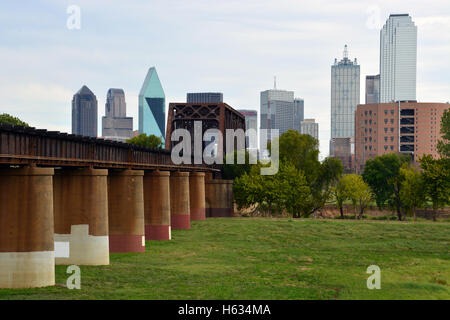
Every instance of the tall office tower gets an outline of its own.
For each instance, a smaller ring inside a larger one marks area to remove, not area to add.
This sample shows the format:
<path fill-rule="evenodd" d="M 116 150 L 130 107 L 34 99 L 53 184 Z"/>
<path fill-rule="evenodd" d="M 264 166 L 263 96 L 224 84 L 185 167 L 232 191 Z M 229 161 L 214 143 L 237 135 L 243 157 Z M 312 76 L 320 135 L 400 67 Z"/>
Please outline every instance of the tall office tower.
<path fill-rule="evenodd" d="M 380 85 L 380 75 L 370 75 L 366 76 L 366 86 L 365 103 L 368 104 L 372 104 L 379 103 L 379 97 L 380 91 L 379 93 Z"/>
<path fill-rule="evenodd" d="M 348 57 L 347 45 L 345 45 L 343 59 L 339 62 L 335 58 L 335 62 L 331 69 L 331 129 L 330 152 L 330 156 L 334 156 L 334 149 L 333 138 L 354 137 L 354 113 L 358 104 L 360 103 L 360 67 L 357 63 L 356 57 L 352 62 Z"/>
<path fill-rule="evenodd" d="M 94 94 L 87 86 L 83 85 L 83 87 L 73 96 L 72 105 L 72 133 L 75 134 L 94 137 L 97 137 L 97 107 L 98 109 L 96 96 Z"/>
<path fill-rule="evenodd" d="M 405 101 L 416 101 L 416 81 L 417 59 L 417 28 L 411 18 L 408 14 L 392 14 L 383 27 L 380 33 L 380 102 Z"/>
<path fill-rule="evenodd" d="M 187 103 L 222 103 L 223 101 L 223 93 L 215 92 L 205 92 L 203 93 L 187 93 Z"/>
<path fill-rule="evenodd" d="M 319 140 L 319 124 L 317 123 L 315 123 L 315 119 L 304 119 L 301 123 L 301 129 L 300 133 L 304 134 L 308 134 L 318 140 Z"/>
<path fill-rule="evenodd" d="M 125 95 L 123 89 L 109 89 L 107 93 L 106 103 L 105 108 L 105 115 L 102 119 L 102 136 L 106 139 L 116 140 L 121 141 L 125 141 L 133 136 L 133 117 L 126 117 L 126 110 Z"/>
<path fill-rule="evenodd" d="M 294 101 L 294 117 L 295 115 L 294 123 L 299 126 L 297 130 L 300 132 L 300 125 L 302 120 L 303 122 L 304 118 L 304 99 L 299 98 L 295 98 Z"/>
<path fill-rule="evenodd" d="M 164 143 L 165 131 L 165 95 L 157 73 L 155 67 L 151 67 L 148 72 L 145 79 L 139 94 L 139 133 L 145 133 L 148 135 L 152 134 L 162 138 L 162 142 Z"/>
<path fill-rule="evenodd" d="M 272 137 L 271 136 L 270 129 L 279 129 L 279 135 L 290 129 L 293 129 L 294 98 L 294 91 L 278 90 L 276 88 L 260 92 L 260 129 L 268 129 L 267 134 L 267 141 L 271 141 Z M 260 152 L 263 157 L 267 156 L 267 147 L 266 142 L 261 139 L 260 142 Z"/>
<path fill-rule="evenodd" d="M 252 129 L 256 132 L 254 133 L 257 134 L 257 111 L 255 110 L 236 110 L 239 112 L 245 117 L 245 124 L 246 130 Z M 246 146 L 247 150 L 252 151 L 256 151 L 258 147 L 257 146 L 257 141 L 251 141 L 247 135 L 246 137 Z"/>

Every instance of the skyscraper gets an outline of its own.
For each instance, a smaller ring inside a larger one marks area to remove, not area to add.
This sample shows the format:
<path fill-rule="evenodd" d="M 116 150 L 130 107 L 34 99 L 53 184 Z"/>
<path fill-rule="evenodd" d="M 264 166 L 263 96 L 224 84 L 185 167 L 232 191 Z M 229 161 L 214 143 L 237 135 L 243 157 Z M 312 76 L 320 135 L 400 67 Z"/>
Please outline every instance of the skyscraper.
<path fill-rule="evenodd" d="M 217 92 L 203 92 L 201 93 L 187 93 L 187 103 L 222 103 L 223 101 L 223 93 Z"/>
<path fill-rule="evenodd" d="M 380 102 L 405 101 L 416 101 L 416 81 L 417 59 L 417 28 L 411 18 L 408 14 L 391 14 L 380 32 Z"/>
<path fill-rule="evenodd" d="M 98 110 L 97 101 L 96 97 L 90 89 L 86 85 L 82 85 L 84 86 L 73 96 L 72 105 L 72 133 L 75 134 L 94 137 L 97 137 L 97 116 Z"/>
<path fill-rule="evenodd" d="M 335 58 L 335 62 L 331 69 L 331 129 L 330 152 L 330 156 L 334 155 L 333 137 L 334 138 L 354 137 L 354 113 L 358 104 L 360 103 L 360 67 L 357 63 L 357 59 L 351 61 L 348 57 L 347 45 L 345 45 L 343 59 L 339 62 Z"/>
<path fill-rule="evenodd" d="M 286 131 L 293 128 L 294 98 L 294 91 L 279 90 L 275 88 L 260 92 L 260 129 L 268 129 L 267 136 L 268 141 L 272 140 L 270 129 L 278 129 L 280 135 Z M 266 142 L 261 139 L 260 144 L 260 151 L 263 156 L 266 152 L 267 148 Z"/>
<path fill-rule="evenodd" d="M 133 117 L 126 117 L 126 108 L 125 95 L 123 89 L 108 89 L 105 107 L 105 115 L 102 119 L 102 136 L 107 139 L 123 141 L 132 137 L 133 133 Z"/>
<path fill-rule="evenodd" d="M 319 124 L 317 123 L 315 123 L 315 119 L 303 119 L 301 123 L 301 129 L 300 133 L 304 134 L 308 134 L 317 140 L 319 140 L 319 132 L 318 134 L 319 128 Z"/>
<path fill-rule="evenodd" d="M 146 133 L 147 135 L 152 134 L 162 138 L 164 144 L 165 130 L 165 95 L 157 73 L 155 67 L 151 67 L 148 72 L 145 79 L 139 94 L 139 133 Z"/>
<path fill-rule="evenodd" d="M 298 130 L 300 132 L 301 121 L 305 120 L 304 119 L 304 99 L 299 98 L 295 98 L 294 101 L 294 114 L 295 118 L 294 120 L 294 124 L 298 125 L 298 129 L 295 130 Z"/>
<path fill-rule="evenodd" d="M 379 97 L 380 91 L 379 93 L 380 85 L 380 75 L 369 75 L 367 76 L 366 77 L 366 85 L 365 89 L 366 89 L 365 99 L 365 103 L 368 104 L 372 104 L 379 103 Z"/>

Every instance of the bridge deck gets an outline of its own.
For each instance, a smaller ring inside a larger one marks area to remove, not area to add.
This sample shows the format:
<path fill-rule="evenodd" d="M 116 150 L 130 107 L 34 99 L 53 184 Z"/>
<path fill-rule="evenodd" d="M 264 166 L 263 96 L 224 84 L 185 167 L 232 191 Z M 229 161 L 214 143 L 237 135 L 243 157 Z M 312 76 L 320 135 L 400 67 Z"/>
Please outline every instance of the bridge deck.
<path fill-rule="evenodd" d="M 172 163 L 170 151 L 161 149 L 153 149 L 105 139 L 95 138 L 40 129 L 0 124 L 0 165 L 30 165 L 60 167 L 80 167 L 113 168 L 145 169 L 154 170 L 158 169 L 163 170 L 203 171 L 218 172 L 219 169 L 210 167 L 205 164 L 191 164 L 176 165 Z"/>

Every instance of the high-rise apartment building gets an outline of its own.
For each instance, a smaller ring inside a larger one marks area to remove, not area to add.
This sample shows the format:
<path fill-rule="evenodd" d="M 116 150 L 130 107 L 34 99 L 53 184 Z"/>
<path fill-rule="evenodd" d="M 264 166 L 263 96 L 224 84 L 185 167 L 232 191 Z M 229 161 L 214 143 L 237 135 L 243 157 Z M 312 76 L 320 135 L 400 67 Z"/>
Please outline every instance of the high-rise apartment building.
<path fill-rule="evenodd" d="M 126 108 L 125 95 L 123 89 L 114 89 L 112 88 L 108 90 L 107 95 L 105 107 L 105 115 L 102 119 L 102 136 L 106 139 L 116 140 L 121 141 L 125 141 L 133 136 L 133 117 L 126 117 Z"/>
<path fill-rule="evenodd" d="M 222 103 L 223 101 L 223 93 L 217 92 L 202 92 L 200 93 L 187 93 L 187 103 Z"/>
<path fill-rule="evenodd" d="M 319 140 L 319 124 L 317 123 L 315 123 L 315 119 L 304 119 L 301 123 L 301 129 L 300 133 L 305 134 L 307 134 L 311 136 L 317 140 Z"/>
<path fill-rule="evenodd" d="M 366 82 L 365 91 L 366 89 L 365 98 L 365 104 L 370 104 L 379 103 L 380 87 L 380 75 L 369 75 L 367 76 L 366 77 Z"/>
<path fill-rule="evenodd" d="M 152 134 L 162 138 L 164 144 L 165 130 L 165 95 L 155 67 L 151 67 L 148 72 L 145 79 L 139 94 L 139 133 L 145 133 L 148 135 Z"/>
<path fill-rule="evenodd" d="M 97 137 L 97 120 L 98 108 L 96 96 L 94 94 L 87 86 L 83 85 L 83 87 L 73 96 L 72 105 L 72 134 L 84 135 L 85 136 Z"/>
<path fill-rule="evenodd" d="M 380 32 L 380 103 L 396 101 L 416 101 L 416 82 L 417 60 L 417 27 L 408 14 L 391 14 Z"/>
<path fill-rule="evenodd" d="M 431 154 L 434 158 L 439 157 L 437 150 L 437 142 L 441 139 L 440 128 L 440 122 L 445 109 L 450 109 L 450 104 L 445 103 L 394 102 L 396 103 L 382 103 L 376 104 L 358 105 L 355 115 L 355 168 L 358 173 L 363 172 L 366 161 L 380 155 L 393 152 L 398 152 L 411 155 L 413 160 L 417 161 L 425 154 Z"/>
<path fill-rule="evenodd" d="M 331 68 L 331 129 L 330 152 L 330 156 L 334 156 L 334 138 L 351 138 L 353 143 L 354 133 L 354 114 L 357 106 L 360 102 L 360 67 L 357 62 L 356 57 L 353 61 L 348 58 L 348 54 L 347 45 L 345 45 L 343 59 L 338 62 L 336 58 L 334 64 Z"/>

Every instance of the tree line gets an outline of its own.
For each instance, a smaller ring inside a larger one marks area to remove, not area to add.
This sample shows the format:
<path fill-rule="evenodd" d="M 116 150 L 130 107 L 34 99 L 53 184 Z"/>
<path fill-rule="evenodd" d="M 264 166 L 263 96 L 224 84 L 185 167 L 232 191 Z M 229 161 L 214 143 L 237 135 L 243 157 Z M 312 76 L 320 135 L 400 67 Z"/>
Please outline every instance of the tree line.
<path fill-rule="evenodd" d="M 234 198 L 238 209 L 249 208 L 270 214 L 286 212 L 295 218 L 308 217 L 328 204 L 333 203 L 340 211 L 340 217 L 344 217 L 344 203 L 350 201 L 356 210 L 355 215 L 360 219 L 367 207 L 374 202 L 381 209 L 387 208 L 396 213 L 398 220 L 405 220 L 408 214 L 416 219 L 416 210 L 431 203 L 433 220 L 436 220 L 438 209 L 450 205 L 450 110 L 446 110 L 441 121 L 442 140 L 438 141 L 439 160 L 427 154 L 420 158 L 418 163 L 414 163 L 409 155 L 391 153 L 376 157 L 367 161 L 362 175 L 352 174 L 343 174 L 343 166 L 341 160 L 334 158 L 326 158 L 323 162 L 319 161 L 318 141 L 311 136 L 301 134 L 294 130 L 290 130 L 279 136 L 279 172 L 271 176 L 260 175 L 260 168 L 265 165 L 259 162 L 253 166 L 249 164 L 249 154 L 246 153 L 246 165 L 235 165 L 223 164 L 223 176 L 227 179 L 234 179 Z"/>

